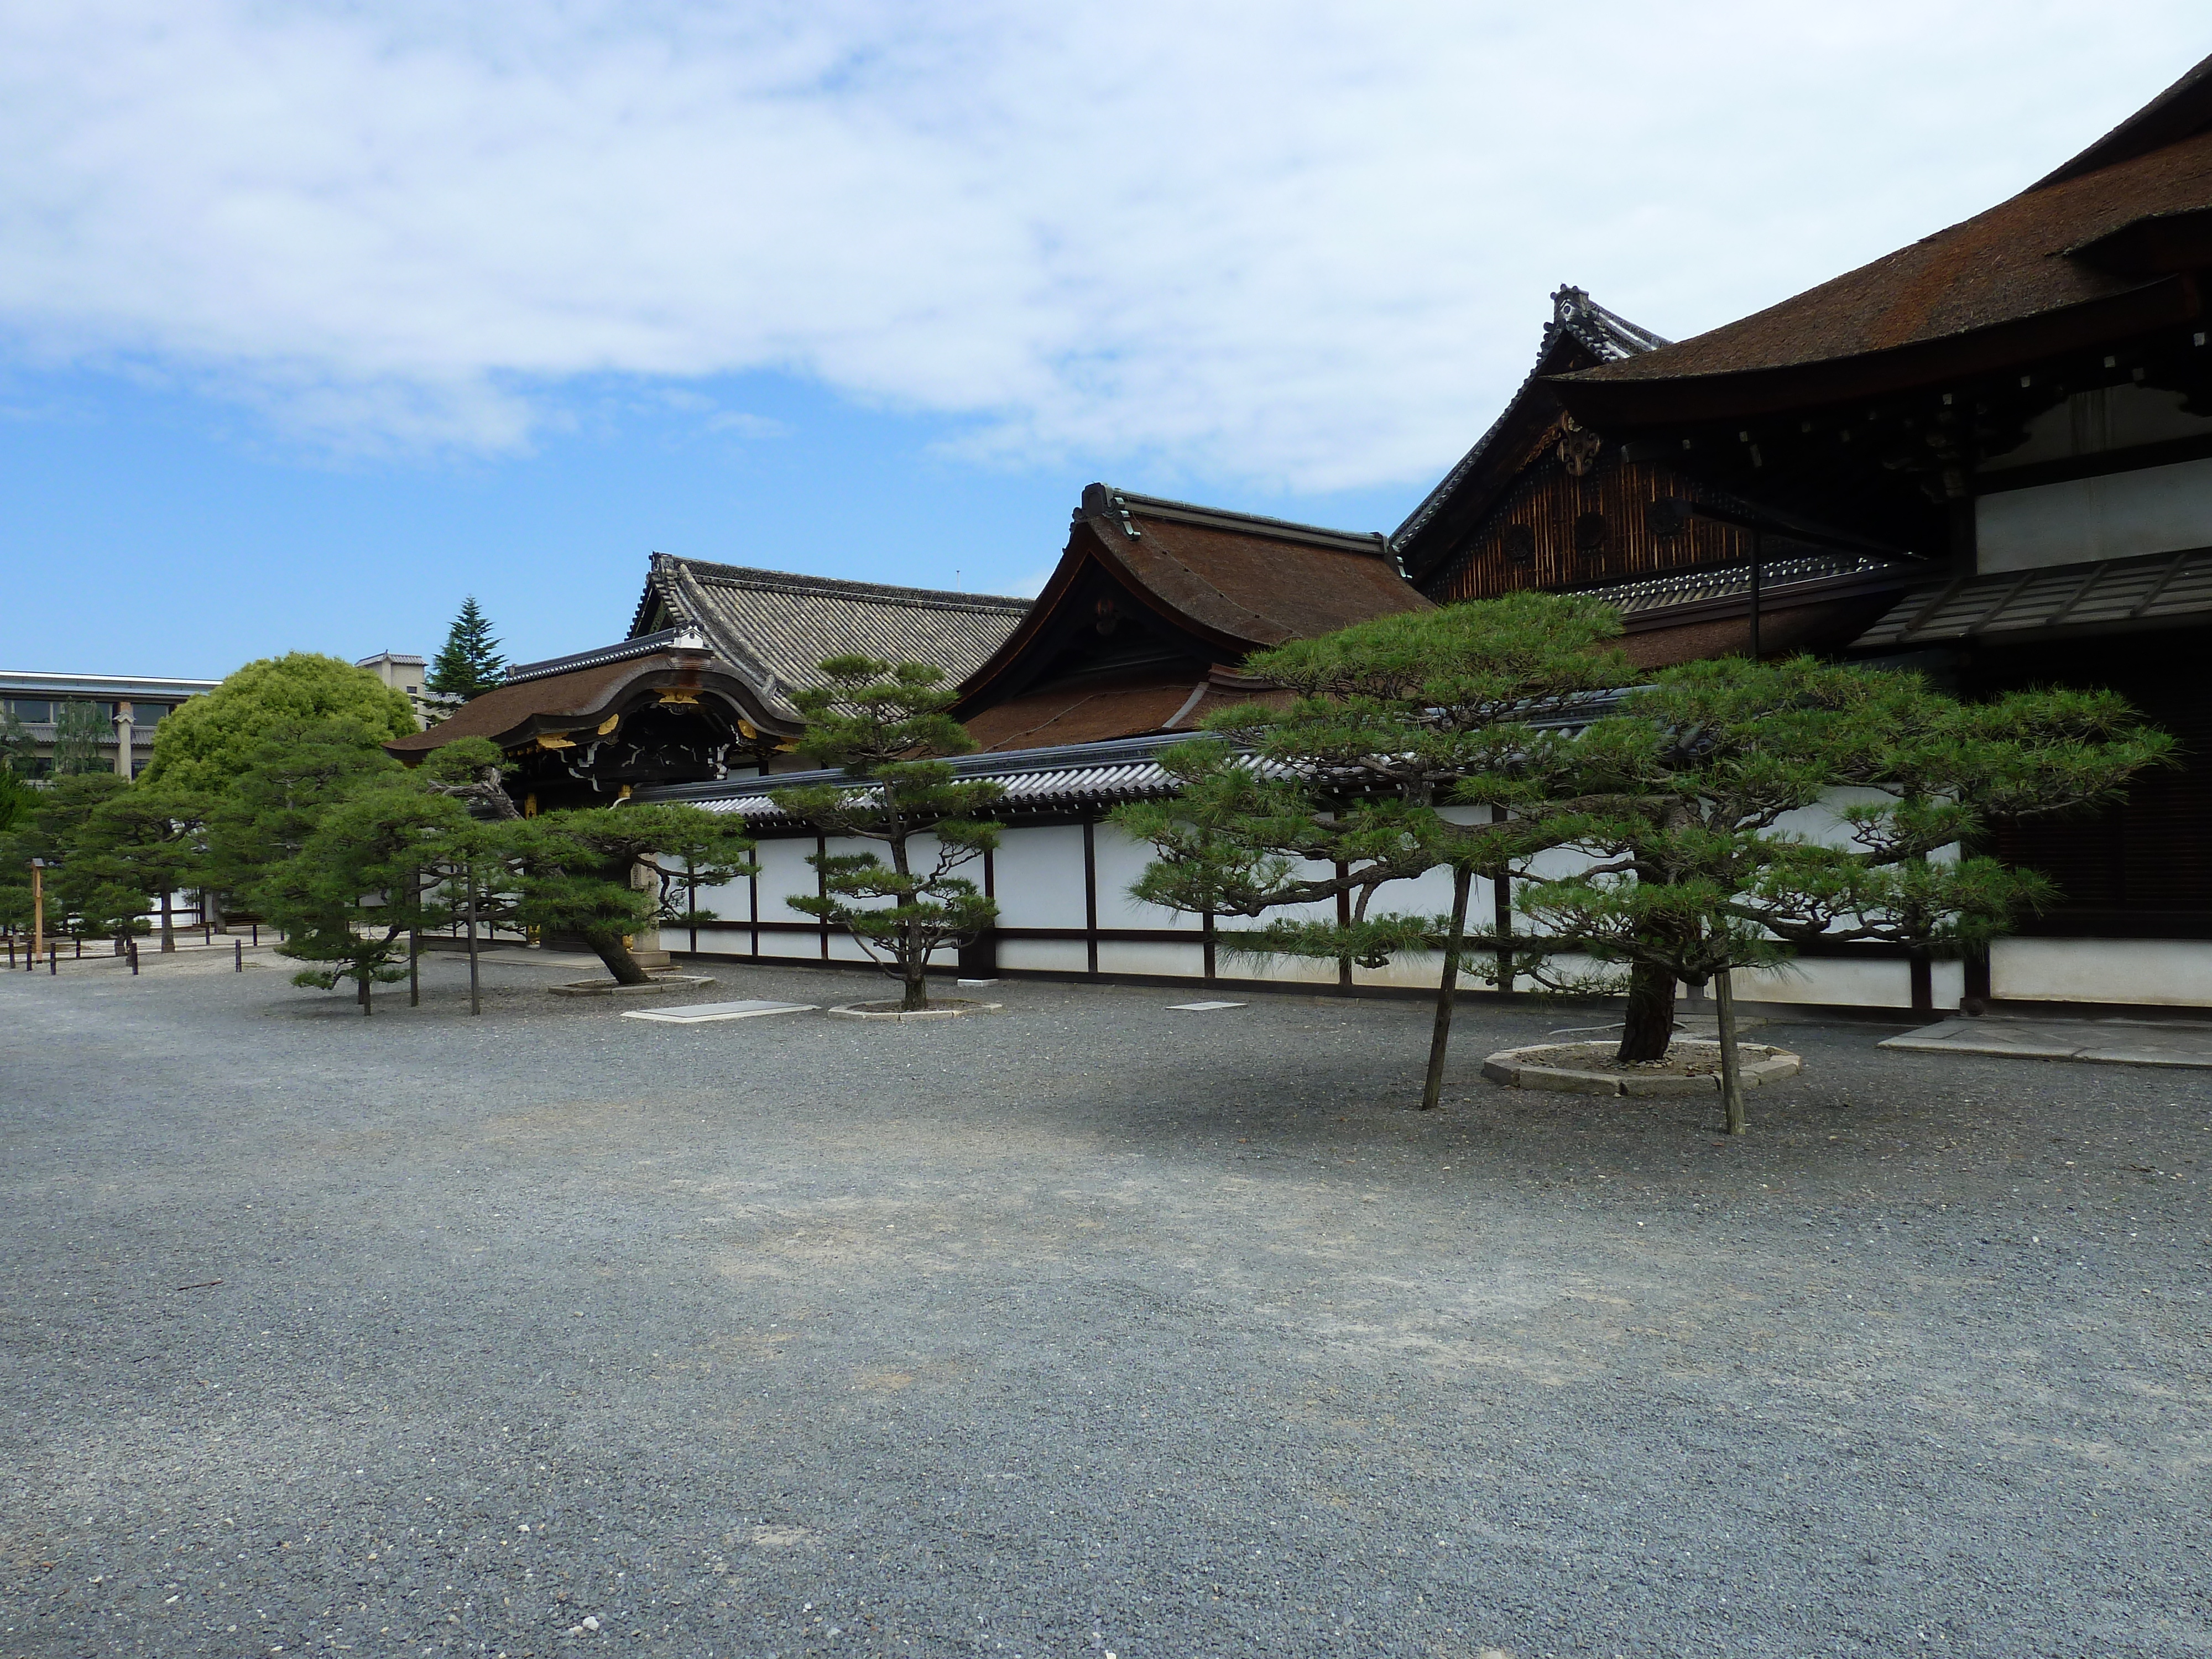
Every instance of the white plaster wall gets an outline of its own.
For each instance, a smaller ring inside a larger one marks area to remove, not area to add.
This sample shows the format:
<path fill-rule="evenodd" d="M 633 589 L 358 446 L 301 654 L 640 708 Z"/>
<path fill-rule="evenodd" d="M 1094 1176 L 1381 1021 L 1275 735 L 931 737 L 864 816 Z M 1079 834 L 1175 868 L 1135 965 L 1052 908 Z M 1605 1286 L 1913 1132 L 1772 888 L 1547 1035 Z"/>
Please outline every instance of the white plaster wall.
<path fill-rule="evenodd" d="M 1911 1003 L 1911 964 L 1904 959 L 1863 961 L 1823 958 L 1797 961 L 1771 970 L 1739 969 L 1733 978 L 1736 995 L 1743 1000 L 1765 1002 L 1863 1007 L 1908 1007 Z M 1947 1004 L 1938 989 L 1937 1006 L 1955 1008 L 1959 999 L 1957 963 L 1936 963 L 1935 969 L 1951 968 L 1952 989 Z"/>
<path fill-rule="evenodd" d="M 1202 945 L 1194 941 L 1189 944 L 1102 941 L 1099 947 L 1099 966 L 1102 972 L 1201 979 L 1204 967 Z M 998 957 L 1002 966 L 1009 966 L 1008 952 L 1023 943 L 1018 941 L 1002 942 Z M 1076 953 L 1079 958 L 1083 952 L 1078 945 Z"/>
<path fill-rule="evenodd" d="M 2212 544 L 2212 459 L 2200 459 L 1982 495 L 1976 500 L 1978 568 L 1983 573 L 1999 573 L 2192 549 Z"/>
<path fill-rule="evenodd" d="M 1016 829 L 1006 833 L 994 857 L 994 888 L 1000 926 L 1011 927 L 1083 927 L 1086 921 L 1082 828 L 1077 825 Z M 1102 926 L 1104 884 L 1102 878 Z"/>
<path fill-rule="evenodd" d="M 726 922 L 750 922 L 751 900 L 749 883 L 743 879 L 714 887 L 701 886 L 696 896 L 697 908 L 702 912 L 711 912 L 720 921 Z"/>
<path fill-rule="evenodd" d="M 764 921 L 789 921 L 806 919 L 784 902 L 789 894 L 812 895 L 817 891 L 817 873 L 805 860 L 816 851 L 812 837 L 761 841 L 753 858 L 760 868 L 759 890 L 760 919 Z M 726 912 L 734 917 L 750 917 L 750 898 L 740 887 Z"/>
<path fill-rule="evenodd" d="M 1079 940 L 999 939 L 997 945 L 997 961 L 1005 969 L 1082 974 L 1087 972 L 1088 957 L 1085 943 Z"/>
<path fill-rule="evenodd" d="M 1991 992 L 1998 999 L 2119 1003 L 2180 1006 L 2212 1006 L 2212 942 L 2002 939 L 1991 947 Z"/>
<path fill-rule="evenodd" d="M 1194 933 L 1203 927 L 1200 916 L 1137 902 L 1127 892 L 1153 858 L 1151 844 L 1133 840 L 1110 823 L 1100 823 L 1095 830 L 1094 848 L 1098 888 L 1098 915 L 1101 927 L 1188 930 Z M 1074 846 L 1073 879 L 1079 884 L 1082 878 L 1080 839 Z M 1018 835 L 1035 835 L 1041 831 L 1009 831 L 1008 840 Z M 1074 925 L 1082 925 L 1079 914 Z"/>

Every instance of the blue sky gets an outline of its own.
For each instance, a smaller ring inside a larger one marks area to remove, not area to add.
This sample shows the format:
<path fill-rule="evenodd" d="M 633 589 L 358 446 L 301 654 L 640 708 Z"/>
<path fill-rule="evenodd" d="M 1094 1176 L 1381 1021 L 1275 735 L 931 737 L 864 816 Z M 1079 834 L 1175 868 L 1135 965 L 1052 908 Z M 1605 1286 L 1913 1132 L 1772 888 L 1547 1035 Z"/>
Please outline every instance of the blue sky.
<path fill-rule="evenodd" d="M 1283 3 L 903 6 L 872 0 L 729 6 L 583 0 L 477 5 L 0 1 L 0 667 L 210 676 L 283 649 L 430 651 L 470 592 L 523 659 L 601 644 L 625 627 L 649 550 L 923 586 L 1032 591 L 1060 548 L 1069 509 L 1089 479 L 1358 529 L 1389 529 L 1490 420 L 1527 368 L 1553 286 L 1571 280 L 1641 324 L 1679 337 L 1753 310 L 1987 205 L 2057 163 L 2212 50 L 2201 8 L 2156 0 L 1919 3 L 1328 7 Z"/>

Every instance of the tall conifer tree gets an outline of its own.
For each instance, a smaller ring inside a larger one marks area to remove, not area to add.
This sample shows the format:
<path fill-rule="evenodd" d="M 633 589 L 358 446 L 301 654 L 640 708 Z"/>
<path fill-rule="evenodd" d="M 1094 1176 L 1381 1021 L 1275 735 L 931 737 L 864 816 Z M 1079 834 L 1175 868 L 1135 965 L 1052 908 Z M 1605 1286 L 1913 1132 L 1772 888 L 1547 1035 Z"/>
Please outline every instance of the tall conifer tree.
<path fill-rule="evenodd" d="M 430 666 L 425 684 L 429 691 L 447 696 L 474 697 L 501 683 L 507 662 L 496 649 L 501 641 L 492 636 L 489 622 L 472 595 L 467 598 L 449 630 L 447 641 Z"/>

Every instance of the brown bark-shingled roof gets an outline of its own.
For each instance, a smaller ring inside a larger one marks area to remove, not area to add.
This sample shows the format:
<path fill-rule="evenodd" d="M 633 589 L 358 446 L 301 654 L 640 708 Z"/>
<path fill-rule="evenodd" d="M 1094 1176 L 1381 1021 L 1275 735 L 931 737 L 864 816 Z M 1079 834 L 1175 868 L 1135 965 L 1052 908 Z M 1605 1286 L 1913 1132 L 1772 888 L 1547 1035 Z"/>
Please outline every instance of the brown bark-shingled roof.
<path fill-rule="evenodd" d="M 1680 343 L 1582 371 L 1557 381 L 1571 405 L 1620 413 L 1651 407 L 1646 399 L 1626 397 L 1629 389 L 1705 377 L 1757 375 L 1911 349 L 2089 307 L 2085 316 L 2168 318 L 2170 276 L 2116 270 L 2067 253 L 2143 218 L 2212 208 L 2212 100 L 2209 59 L 2146 111 L 2042 183 L 1982 213 L 1758 313 Z M 2137 308 L 2115 303 L 2133 295 L 2143 301 Z M 1910 374 L 1912 363 L 1900 356 L 1899 372 Z"/>

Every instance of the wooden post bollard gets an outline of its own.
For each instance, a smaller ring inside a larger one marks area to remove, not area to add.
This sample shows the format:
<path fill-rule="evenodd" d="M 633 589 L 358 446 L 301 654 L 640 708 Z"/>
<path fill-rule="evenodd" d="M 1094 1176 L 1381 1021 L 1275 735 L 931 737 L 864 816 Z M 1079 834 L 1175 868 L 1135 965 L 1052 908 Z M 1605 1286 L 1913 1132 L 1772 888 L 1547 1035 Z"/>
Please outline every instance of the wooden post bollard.
<path fill-rule="evenodd" d="M 244 945 L 243 941 L 234 939 L 234 971 L 240 973 L 243 971 L 243 953 Z"/>
<path fill-rule="evenodd" d="M 129 941 L 127 951 L 131 974 L 135 976 L 140 972 L 139 956 L 137 943 L 135 938 Z"/>
<path fill-rule="evenodd" d="M 49 941 L 48 948 L 50 976 L 58 976 L 58 946 L 57 942 Z"/>

